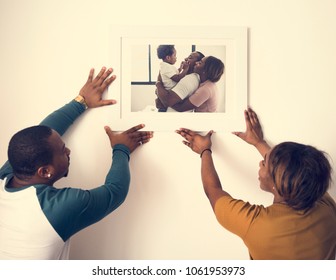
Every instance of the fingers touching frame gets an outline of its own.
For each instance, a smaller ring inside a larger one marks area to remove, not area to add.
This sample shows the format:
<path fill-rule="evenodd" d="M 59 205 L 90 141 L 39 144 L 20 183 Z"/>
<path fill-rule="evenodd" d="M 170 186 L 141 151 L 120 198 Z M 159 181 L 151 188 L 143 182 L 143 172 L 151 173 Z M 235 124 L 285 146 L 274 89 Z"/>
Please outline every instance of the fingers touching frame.
<path fill-rule="evenodd" d="M 133 127 L 124 132 L 125 133 L 129 135 L 129 137 L 140 144 L 147 143 L 153 136 L 153 132 L 151 131 L 138 131 L 141 129 L 146 126 L 144 124 L 140 124 L 138 125 Z"/>
<path fill-rule="evenodd" d="M 214 132 L 213 130 L 210 130 L 207 134 L 202 136 L 202 135 L 196 132 L 186 128 L 182 128 L 176 131 L 176 132 L 182 136 L 185 140 L 182 141 L 183 145 L 184 144 L 190 148 L 197 153 L 201 153 L 203 149 L 210 149 L 211 145 L 211 137 Z"/>
<path fill-rule="evenodd" d="M 137 131 L 143 128 L 144 127 L 146 126 L 144 124 L 140 124 L 138 125 L 137 125 L 125 131 L 125 133 L 132 133 Z"/>
<path fill-rule="evenodd" d="M 189 129 L 185 128 L 180 128 L 180 129 L 175 131 L 179 134 L 184 138 L 189 141 L 190 141 L 195 134 L 195 132 Z"/>
<path fill-rule="evenodd" d="M 127 146 L 130 150 L 130 152 L 132 152 L 139 146 L 150 141 L 150 140 L 153 136 L 153 132 L 149 131 L 138 131 L 141 129 L 145 126 L 144 124 L 140 124 L 138 125 L 133 127 L 123 132 L 116 132 L 111 130 L 109 126 L 105 126 L 104 128 L 106 132 L 109 137 L 111 144 L 112 147 L 117 144 L 123 144 Z"/>
<path fill-rule="evenodd" d="M 176 132 L 182 136 L 185 140 L 182 141 L 182 143 L 189 147 L 190 147 L 191 143 L 190 142 L 192 141 L 192 137 L 194 134 L 194 132 L 188 129 L 184 128 L 180 128 L 180 130 L 176 130 Z"/>
<path fill-rule="evenodd" d="M 247 122 L 248 120 L 253 127 L 260 126 L 260 122 L 258 117 L 254 110 L 253 109 L 249 107 L 246 111 L 245 109 L 245 118 Z"/>

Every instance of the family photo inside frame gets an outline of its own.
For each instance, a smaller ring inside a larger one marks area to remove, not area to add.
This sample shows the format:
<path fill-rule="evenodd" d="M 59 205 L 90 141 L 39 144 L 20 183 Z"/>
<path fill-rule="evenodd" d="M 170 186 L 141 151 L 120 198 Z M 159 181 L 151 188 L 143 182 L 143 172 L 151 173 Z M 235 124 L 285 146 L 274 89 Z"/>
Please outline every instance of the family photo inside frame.
<path fill-rule="evenodd" d="M 146 128 L 155 131 L 167 131 L 185 127 L 198 131 L 231 129 L 239 126 L 242 114 L 247 105 L 247 27 L 215 27 L 195 26 L 191 27 L 165 26 L 151 27 L 145 26 L 131 27 L 119 26 L 111 28 L 109 54 L 117 79 L 109 90 L 109 98 L 118 99 L 113 112 L 118 127 L 122 130 L 132 125 L 142 123 L 146 124 Z M 199 54 L 204 58 L 192 66 L 188 66 L 188 72 L 168 86 L 162 78 L 163 64 L 180 74 L 182 63 L 188 61 L 189 65 L 193 54 Z M 163 84 L 165 96 L 171 99 L 173 94 L 179 97 L 177 105 L 167 106 L 158 106 L 163 103 L 162 96 L 158 94 L 156 83 L 159 81 Z M 160 50 L 169 48 L 174 51 L 165 61 L 158 51 L 160 46 Z M 219 62 L 223 65 L 222 72 L 213 79 L 211 78 L 218 72 L 216 68 Z M 204 67 L 205 63 L 208 63 L 207 70 L 210 74 L 199 73 Z"/>

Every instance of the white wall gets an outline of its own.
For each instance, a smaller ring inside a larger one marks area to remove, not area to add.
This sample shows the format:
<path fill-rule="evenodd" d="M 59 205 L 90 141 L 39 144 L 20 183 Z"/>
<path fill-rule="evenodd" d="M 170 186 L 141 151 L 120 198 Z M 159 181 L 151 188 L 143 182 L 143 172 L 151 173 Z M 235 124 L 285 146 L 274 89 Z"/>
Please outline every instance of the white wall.
<path fill-rule="evenodd" d="M 232 1 L 225 0 L 203 1 L 169 1 L 169 9 L 162 9 L 168 1 L 88 1 L 0 0 L 0 82 L 2 101 L 0 113 L 1 125 L 1 142 L 0 161 L 5 162 L 8 140 L 17 130 L 36 123 L 49 113 L 74 97 L 86 80 L 90 67 L 100 68 L 108 63 L 108 33 L 111 25 L 142 25 L 156 24 L 226 26 L 247 26 L 249 30 L 249 59 L 248 63 L 249 103 L 258 113 L 264 126 L 265 136 L 273 143 L 290 140 L 314 145 L 328 152 L 332 159 L 336 160 L 336 147 L 334 139 L 336 135 L 336 86 L 335 81 L 336 57 L 335 14 L 336 2 L 332 0 Z M 241 240 L 218 225 L 203 191 L 200 178 L 200 158 L 182 145 L 180 137 L 173 132 L 157 132 L 152 142 L 135 151 L 130 162 L 132 177 L 129 195 L 125 203 L 116 211 L 102 221 L 82 231 L 73 238 L 71 255 L 72 259 L 248 259 L 247 250 Z M 72 163 L 70 176 L 60 182 L 58 186 L 68 186 L 90 188 L 101 184 L 110 163 L 109 144 L 102 127 L 108 123 L 113 129 L 113 119 L 106 119 L 107 113 L 114 107 L 88 111 L 66 135 L 64 140 L 72 151 L 71 158 Z M 215 134 L 213 138 L 214 159 L 224 188 L 234 196 L 256 203 L 271 204 L 271 196 L 259 190 L 257 176 L 259 158 L 258 153 L 228 132 Z M 330 191 L 336 198 L 335 185 Z M 162 15 L 167 10 L 170 14 Z"/>

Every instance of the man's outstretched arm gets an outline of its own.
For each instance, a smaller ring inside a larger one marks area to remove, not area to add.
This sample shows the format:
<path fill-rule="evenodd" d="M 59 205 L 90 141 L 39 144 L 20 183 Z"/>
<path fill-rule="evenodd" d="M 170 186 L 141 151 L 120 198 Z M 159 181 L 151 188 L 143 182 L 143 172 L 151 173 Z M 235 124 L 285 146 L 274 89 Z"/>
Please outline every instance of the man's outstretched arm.
<path fill-rule="evenodd" d="M 84 86 L 81 89 L 78 96 L 73 100 L 59 109 L 55 111 L 46 117 L 40 124 L 48 126 L 53 129 L 57 131 L 62 136 L 72 123 L 88 108 L 93 108 L 100 107 L 108 105 L 112 105 L 117 102 L 114 100 L 103 100 L 102 96 L 105 91 L 114 80 L 117 76 L 113 75 L 109 77 L 113 70 L 112 68 L 106 69 L 104 66 L 95 78 L 93 78 L 94 73 L 94 69 L 91 69 L 89 75 L 88 79 Z"/>

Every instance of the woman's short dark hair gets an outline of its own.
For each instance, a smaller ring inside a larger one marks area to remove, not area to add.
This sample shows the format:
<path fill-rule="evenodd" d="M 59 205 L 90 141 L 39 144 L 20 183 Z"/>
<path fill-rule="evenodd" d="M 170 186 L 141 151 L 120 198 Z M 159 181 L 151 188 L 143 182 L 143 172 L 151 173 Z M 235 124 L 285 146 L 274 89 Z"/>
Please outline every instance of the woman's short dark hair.
<path fill-rule="evenodd" d="M 224 63 L 219 59 L 215 57 L 211 56 L 210 56 L 206 58 L 205 62 L 204 69 L 203 69 L 207 75 L 207 80 L 210 80 L 211 82 L 215 82 L 219 81 L 221 77 L 224 72 Z"/>
<path fill-rule="evenodd" d="M 53 156 L 53 150 L 48 141 L 49 137 L 51 136 L 52 132 L 51 128 L 44 126 L 39 125 L 26 128 L 16 133 L 11 139 L 9 143 L 8 150 L 8 159 L 13 169 L 14 175 L 21 179 L 29 178 L 36 173 L 39 167 L 46 165 L 52 162 Z"/>
<path fill-rule="evenodd" d="M 315 202 L 321 198 L 325 194 L 329 187 L 331 182 L 331 173 L 332 169 L 329 161 L 325 153 L 316 149 L 314 147 L 293 142 L 285 142 L 273 147 L 269 156 L 269 166 L 270 172 L 278 192 L 289 206 L 296 210 L 308 210 L 313 207 Z"/>
<path fill-rule="evenodd" d="M 174 45 L 159 45 L 157 49 L 157 54 L 159 59 L 164 59 L 167 57 L 165 56 L 169 56 L 173 55 L 174 51 Z"/>

